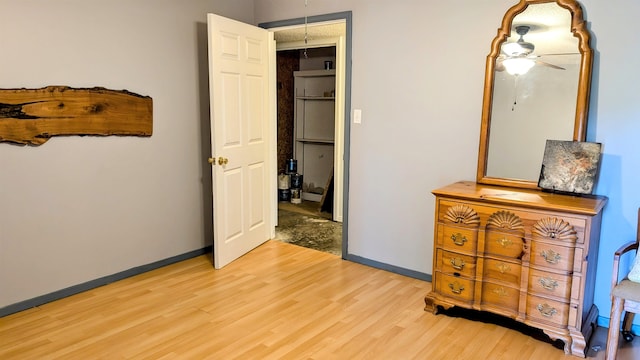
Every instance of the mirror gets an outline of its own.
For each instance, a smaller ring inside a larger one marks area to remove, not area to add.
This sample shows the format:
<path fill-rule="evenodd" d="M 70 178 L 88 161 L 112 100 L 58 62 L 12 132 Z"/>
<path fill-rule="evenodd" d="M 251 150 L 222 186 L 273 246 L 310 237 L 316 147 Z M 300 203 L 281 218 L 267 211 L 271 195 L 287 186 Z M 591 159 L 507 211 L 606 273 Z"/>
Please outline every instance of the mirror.
<path fill-rule="evenodd" d="M 477 177 L 477 183 L 536 189 L 546 140 L 564 140 L 585 141 L 592 63 L 592 51 L 589 44 L 590 37 L 584 21 L 581 6 L 574 0 L 522 0 L 507 11 L 496 36 L 492 42 L 491 53 L 487 56 Z"/>

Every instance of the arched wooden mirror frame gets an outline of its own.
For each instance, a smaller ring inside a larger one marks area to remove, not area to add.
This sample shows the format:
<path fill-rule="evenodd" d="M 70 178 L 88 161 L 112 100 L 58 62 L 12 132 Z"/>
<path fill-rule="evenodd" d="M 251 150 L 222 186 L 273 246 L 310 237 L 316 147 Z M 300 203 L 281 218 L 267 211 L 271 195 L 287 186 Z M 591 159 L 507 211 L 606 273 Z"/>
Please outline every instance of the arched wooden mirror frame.
<path fill-rule="evenodd" d="M 520 2 L 509 9 L 503 17 L 502 25 L 492 42 L 490 54 L 486 57 L 486 67 L 485 80 L 477 173 L 477 182 L 483 184 L 538 189 L 537 181 L 494 177 L 487 176 L 487 169 L 493 96 L 496 60 L 500 53 L 502 45 L 511 34 L 512 23 L 515 17 L 526 9 L 529 5 L 549 3 L 555 3 L 571 12 L 571 30 L 574 36 L 578 38 L 578 47 L 581 57 L 577 92 L 573 139 L 575 141 L 585 141 L 591 80 L 593 56 L 590 44 L 590 34 L 585 23 L 581 6 L 574 0 L 520 0 Z"/>

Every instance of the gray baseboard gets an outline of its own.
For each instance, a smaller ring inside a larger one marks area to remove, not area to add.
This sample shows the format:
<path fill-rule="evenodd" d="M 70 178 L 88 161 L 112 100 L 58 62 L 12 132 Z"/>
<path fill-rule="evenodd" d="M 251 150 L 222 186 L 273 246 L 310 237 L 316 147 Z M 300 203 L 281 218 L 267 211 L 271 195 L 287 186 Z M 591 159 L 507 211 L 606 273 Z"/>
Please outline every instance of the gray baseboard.
<path fill-rule="evenodd" d="M 364 265 L 391 272 L 399 274 L 405 276 L 422 280 L 429 282 L 432 280 L 432 275 L 404 268 L 391 265 L 350 254 L 348 254 L 342 258 L 346 260 L 350 261 Z"/>
<path fill-rule="evenodd" d="M 212 246 L 207 247 L 161 260 L 148 264 L 125 270 L 121 272 L 96 279 L 47 294 L 13 304 L 0 308 L 0 317 L 6 316 L 21 311 L 38 306 L 73 295 L 86 291 L 153 270 L 178 262 L 208 253 L 212 252 Z M 343 259 L 375 268 L 426 281 L 431 283 L 432 275 L 383 263 L 358 256 L 347 254 Z"/>
<path fill-rule="evenodd" d="M 79 293 L 86 291 L 117 281 L 169 265 L 178 262 L 208 253 L 212 252 L 212 245 L 204 248 L 192 251 L 165 259 L 148 264 L 125 270 L 121 272 L 96 279 L 47 294 L 23 301 L 0 308 L 0 317 L 6 316 L 24 310 L 35 307 Z"/>

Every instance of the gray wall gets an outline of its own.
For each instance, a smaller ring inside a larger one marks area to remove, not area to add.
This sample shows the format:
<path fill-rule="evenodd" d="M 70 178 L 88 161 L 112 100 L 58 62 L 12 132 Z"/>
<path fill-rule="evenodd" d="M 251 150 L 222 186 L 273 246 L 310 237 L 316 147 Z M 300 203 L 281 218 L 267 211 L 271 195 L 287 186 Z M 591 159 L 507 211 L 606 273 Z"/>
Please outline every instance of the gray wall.
<path fill-rule="evenodd" d="M 153 136 L 149 138 L 121 137 L 57 137 L 38 147 L 23 147 L 0 143 L 0 307 L 211 245 L 211 178 L 206 158 L 210 152 L 208 119 L 206 13 L 214 12 L 249 23 L 253 22 L 253 0 L 0 0 L 0 88 L 38 88 L 49 85 L 124 89 L 153 98 Z"/>
<path fill-rule="evenodd" d="M 352 108 L 362 109 L 362 124 L 351 124 L 351 143 L 348 234 L 350 254 L 424 273 L 431 273 L 434 206 L 431 190 L 455 181 L 475 179 L 481 111 L 485 59 L 504 12 L 514 2 L 510 0 L 461 2 L 415 0 L 387 1 L 330 0 L 316 1 L 310 0 L 306 14 L 311 15 L 351 10 L 353 18 Z M 304 0 L 296 6 L 286 0 L 257 0 L 255 4 L 256 23 L 305 16 Z"/>
<path fill-rule="evenodd" d="M 353 62 L 352 107 L 363 109 L 362 125 L 351 124 L 351 156 L 349 206 L 349 250 L 353 255 L 421 272 L 431 273 L 434 206 L 431 190 L 458 180 L 475 180 L 484 75 L 485 60 L 504 13 L 517 0 L 464 1 L 420 0 L 309 0 L 306 14 L 311 15 L 351 10 L 353 14 Z M 623 0 L 602 1 L 582 0 L 581 4 L 593 35 L 592 46 L 596 49 L 587 140 L 604 143 L 604 151 L 599 184 L 595 192 L 610 197 L 604 213 L 598 268 L 596 303 L 600 310 L 600 322 L 607 325 L 610 304 L 609 292 L 613 253 L 622 244 L 635 238 L 637 208 L 640 204 L 640 141 L 640 71 L 637 66 L 640 55 L 640 46 L 635 46 L 636 34 L 630 27 L 640 13 L 640 2 Z M 255 23 L 305 16 L 304 1 L 278 0 L 255 0 Z"/>
<path fill-rule="evenodd" d="M 154 135 L 150 138 L 57 138 L 38 148 L 0 146 L 0 307 L 15 302 L 205 246 L 210 243 L 207 167 L 203 166 L 208 139 L 206 123 L 206 56 L 203 24 L 209 11 L 255 24 L 305 16 L 304 0 L 207 1 L 151 0 L 0 0 L 0 88 L 37 87 L 54 84 L 125 89 L 154 97 Z M 349 10 L 353 12 L 353 64 L 352 107 L 363 109 L 362 124 L 351 126 L 349 250 L 354 255 L 424 273 L 431 273 L 434 198 L 429 191 L 454 181 L 475 179 L 485 59 L 505 11 L 517 0 L 464 1 L 404 0 L 308 0 L 307 16 Z M 640 53 L 630 26 L 640 12 L 640 2 L 621 0 L 582 2 L 596 49 L 588 140 L 602 142 L 605 147 L 598 193 L 610 197 L 604 216 L 598 270 L 596 302 L 602 315 L 608 316 L 612 252 L 634 235 L 640 196 L 640 141 L 640 72 L 636 66 Z"/>

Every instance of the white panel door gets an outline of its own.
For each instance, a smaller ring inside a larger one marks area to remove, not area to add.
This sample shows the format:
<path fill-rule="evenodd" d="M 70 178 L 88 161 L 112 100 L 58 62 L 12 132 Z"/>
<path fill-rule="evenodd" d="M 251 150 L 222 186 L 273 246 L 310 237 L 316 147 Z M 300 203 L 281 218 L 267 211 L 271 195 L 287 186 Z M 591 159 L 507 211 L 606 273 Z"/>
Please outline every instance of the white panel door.
<path fill-rule="evenodd" d="M 212 14 L 208 14 L 209 75 L 211 123 L 213 196 L 214 266 L 219 269 L 266 241 L 270 237 L 269 196 L 269 170 L 267 166 L 269 150 L 269 60 L 269 45 L 272 34 L 263 29 Z"/>

